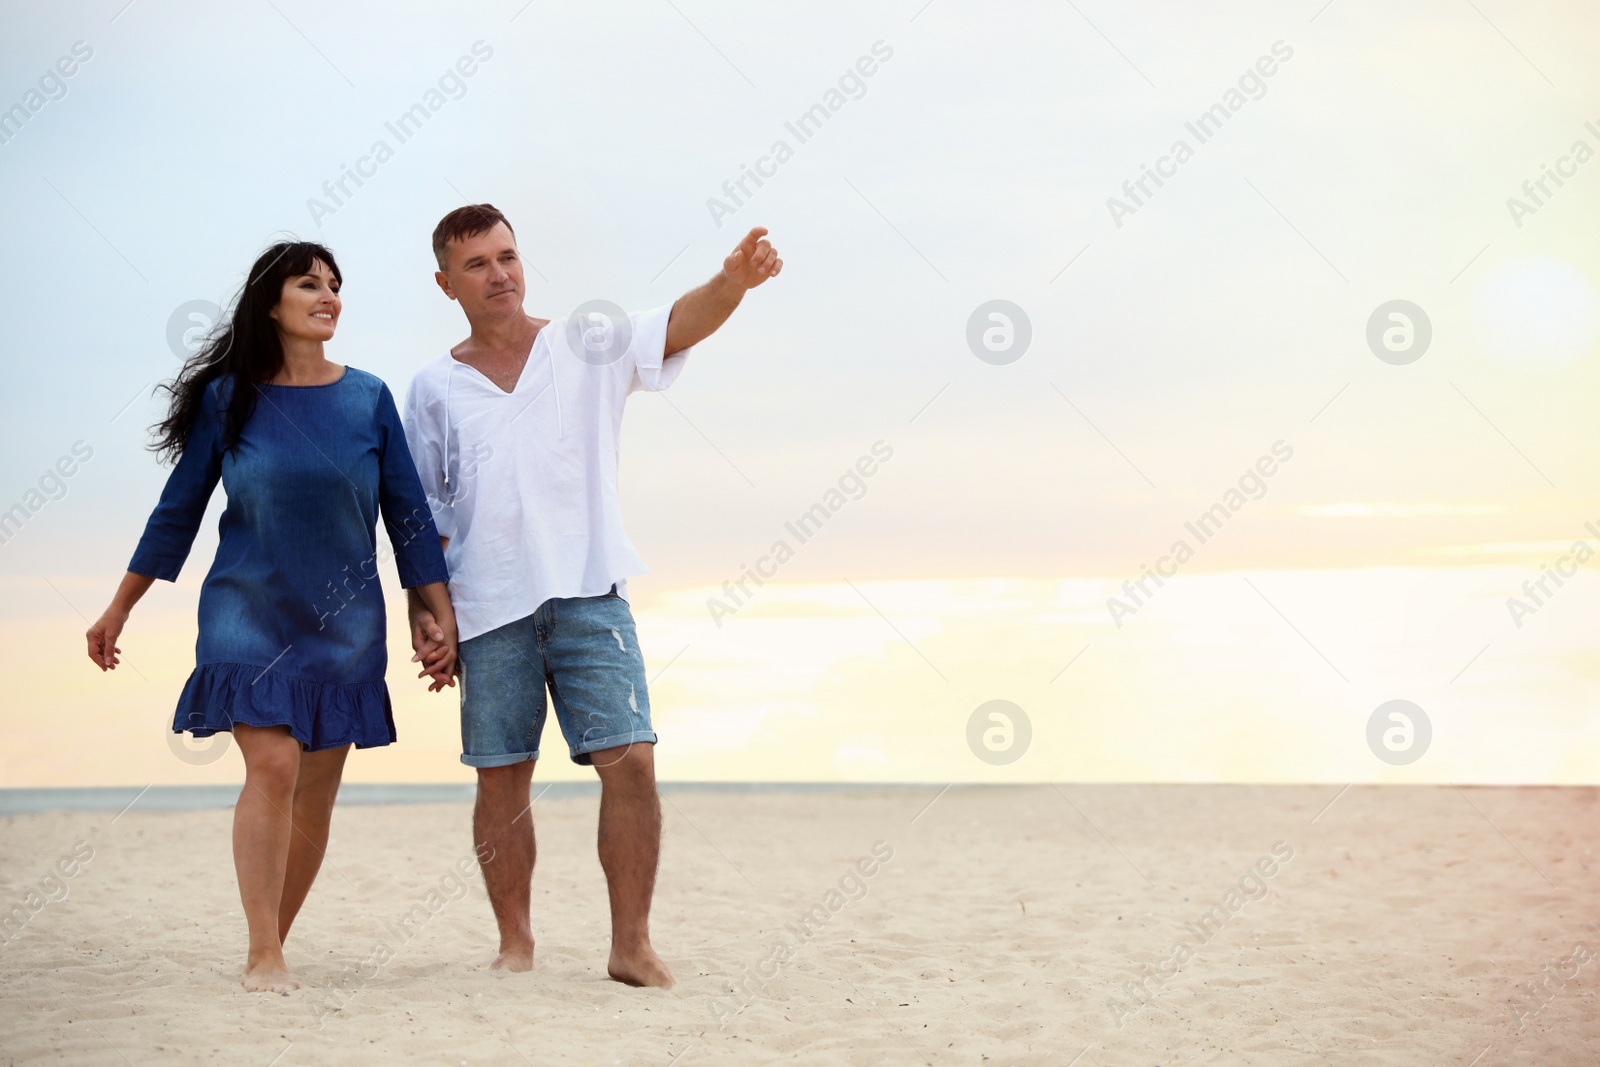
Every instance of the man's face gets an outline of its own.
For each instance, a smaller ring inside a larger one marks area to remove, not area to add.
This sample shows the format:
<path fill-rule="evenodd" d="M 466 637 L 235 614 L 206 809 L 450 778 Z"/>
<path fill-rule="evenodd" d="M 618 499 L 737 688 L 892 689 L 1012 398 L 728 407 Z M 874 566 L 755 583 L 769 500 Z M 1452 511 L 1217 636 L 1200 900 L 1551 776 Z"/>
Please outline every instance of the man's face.
<path fill-rule="evenodd" d="M 447 269 L 436 273 L 436 280 L 446 294 L 460 303 L 469 320 L 504 318 L 520 313 L 524 294 L 524 275 L 514 236 L 504 223 L 497 223 L 492 229 L 448 244 Z"/>

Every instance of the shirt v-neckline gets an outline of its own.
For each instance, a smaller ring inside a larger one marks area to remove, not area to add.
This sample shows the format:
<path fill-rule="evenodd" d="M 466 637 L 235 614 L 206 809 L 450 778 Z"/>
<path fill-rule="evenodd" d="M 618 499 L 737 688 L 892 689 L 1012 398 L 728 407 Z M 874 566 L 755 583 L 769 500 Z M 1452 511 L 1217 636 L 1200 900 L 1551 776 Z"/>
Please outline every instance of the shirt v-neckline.
<path fill-rule="evenodd" d="M 539 342 L 552 320 L 548 320 L 538 331 L 516 379 L 509 391 L 501 388 L 494 380 L 475 366 L 455 356 L 452 351 L 447 351 L 447 356 L 452 362 L 469 368 L 500 397 L 512 397 L 519 391 L 526 376 Z"/>

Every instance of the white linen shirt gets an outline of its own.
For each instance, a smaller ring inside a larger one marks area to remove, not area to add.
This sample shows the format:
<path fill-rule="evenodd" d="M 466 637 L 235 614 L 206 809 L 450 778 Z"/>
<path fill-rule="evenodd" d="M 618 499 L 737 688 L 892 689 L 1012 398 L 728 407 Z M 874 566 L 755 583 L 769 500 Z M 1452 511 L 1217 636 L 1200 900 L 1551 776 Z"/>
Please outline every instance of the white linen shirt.
<path fill-rule="evenodd" d="M 635 390 L 659 391 L 669 386 L 682 370 L 689 348 L 664 356 L 670 305 L 628 316 L 632 341 L 616 361 L 603 365 L 581 358 L 568 343 L 568 319 L 553 319 L 539 331 L 516 386 L 507 394 L 479 371 L 447 353 L 424 366 L 411 381 L 402 418 L 406 437 L 440 535 L 450 539 L 445 551 L 450 591 L 461 640 L 467 640 L 534 613 L 547 599 L 604 595 L 614 583 L 626 598 L 626 577 L 648 571 L 623 529 L 618 494 L 618 453 L 624 401 Z"/>

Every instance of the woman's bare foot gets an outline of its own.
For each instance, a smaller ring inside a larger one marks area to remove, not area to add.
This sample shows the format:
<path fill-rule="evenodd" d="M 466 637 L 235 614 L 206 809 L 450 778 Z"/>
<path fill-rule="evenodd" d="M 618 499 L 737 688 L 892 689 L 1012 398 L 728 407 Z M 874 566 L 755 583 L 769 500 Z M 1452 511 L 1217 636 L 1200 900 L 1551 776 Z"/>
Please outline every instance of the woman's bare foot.
<path fill-rule="evenodd" d="M 625 950 L 613 944 L 608 965 L 608 973 L 611 978 L 629 985 L 670 988 L 675 984 L 675 978 L 670 970 L 648 943 L 630 950 Z"/>
<path fill-rule="evenodd" d="M 490 965 L 490 969 L 502 969 L 513 972 L 527 972 L 533 968 L 534 942 L 529 939 L 524 942 L 520 941 L 508 944 L 503 943 L 499 955 Z"/>
<path fill-rule="evenodd" d="M 274 956 L 266 956 L 249 961 L 243 976 L 243 985 L 246 990 L 252 992 L 269 992 L 285 994 L 300 987 L 300 982 L 287 968 L 281 954 Z"/>

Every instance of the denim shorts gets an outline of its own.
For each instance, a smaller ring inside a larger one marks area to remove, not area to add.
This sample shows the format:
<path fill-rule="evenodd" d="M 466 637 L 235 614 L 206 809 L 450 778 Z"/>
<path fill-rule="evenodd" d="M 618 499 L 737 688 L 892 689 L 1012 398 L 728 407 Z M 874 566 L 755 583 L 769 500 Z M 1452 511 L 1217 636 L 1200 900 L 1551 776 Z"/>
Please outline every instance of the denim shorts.
<path fill-rule="evenodd" d="M 463 764 L 489 769 L 537 759 L 546 713 L 546 686 L 573 763 L 592 765 L 591 753 L 638 743 L 656 743 L 651 724 L 645 672 L 630 606 L 613 585 L 611 592 L 598 597 L 551 598 L 530 615 L 460 643 Z"/>

